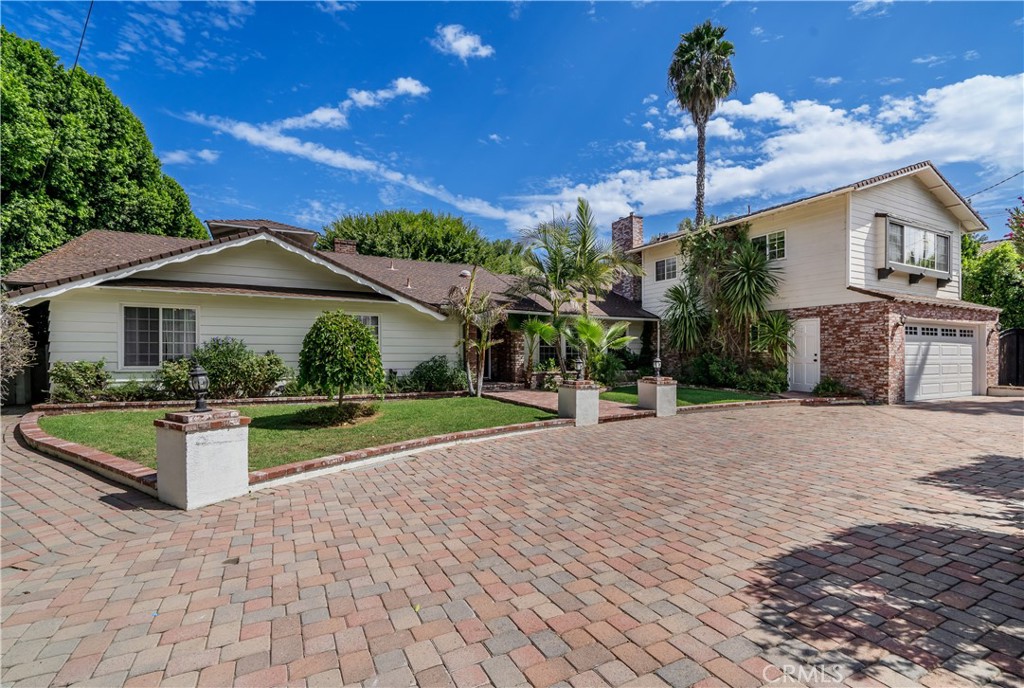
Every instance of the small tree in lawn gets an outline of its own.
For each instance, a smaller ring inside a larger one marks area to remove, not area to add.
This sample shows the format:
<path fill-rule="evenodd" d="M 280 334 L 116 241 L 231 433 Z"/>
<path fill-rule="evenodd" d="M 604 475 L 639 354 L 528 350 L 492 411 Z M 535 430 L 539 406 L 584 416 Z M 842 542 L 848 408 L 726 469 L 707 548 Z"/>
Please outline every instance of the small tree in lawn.
<path fill-rule="evenodd" d="M 329 395 L 337 391 L 340 408 L 346 391 L 358 388 L 378 390 L 383 386 L 385 379 L 378 344 L 371 330 L 356 319 L 340 310 L 320 314 L 304 338 L 299 360 L 299 383 L 311 385 Z"/>
<path fill-rule="evenodd" d="M 34 357 L 33 346 L 28 326 L 23 313 L 18 307 L 11 304 L 6 295 L 0 293 L 0 397 L 6 396 L 8 383 L 22 371 L 32 363 Z"/>

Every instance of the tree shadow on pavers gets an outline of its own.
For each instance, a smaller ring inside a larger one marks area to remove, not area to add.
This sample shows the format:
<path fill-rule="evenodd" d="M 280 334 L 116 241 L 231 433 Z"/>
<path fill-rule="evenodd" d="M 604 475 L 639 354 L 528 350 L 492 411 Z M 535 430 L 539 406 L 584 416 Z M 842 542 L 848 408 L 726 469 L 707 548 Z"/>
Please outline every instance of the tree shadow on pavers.
<path fill-rule="evenodd" d="M 863 525 L 841 532 L 829 541 L 792 551 L 752 570 L 745 593 L 754 604 L 750 610 L 764 625 L 747 632 L 747 637 L 765 648 L 763 656 L 795 679 L 802 668 L 804 683 L 835 683 L 837 678 L 858 674 L 893 683 L 917 681 L 926 674 L 953 679 L 946 671 L 973 682 L 1011 682 L 1024 677 L 1024 535 L 1003 532 L 903 523 Z"/>
<path fill-rule="evenodd" d="M 976 399 L 923 401 L 907 403 L 904 408 L 918 410 L 947 412 L 974 415 L 1006 415 L 1024 418 L 1024 400 L 1011 398 L 998 398 L 997 400 L 987 401 L 981 401 Z"/>
<path fill-rule="evenodd" d="M 136 511 L 134 510 L 180 512 L 179 508 L 166 504 L 151 496 L 136 490 L 127 490 L 118 494 L 107 494 L 99 497 L 99 501 L 119 510 L 124 511 Z M 109 481 L 113 486 L 121 484 Z"/>
<path fill-rule="evenodd" d="M 960 491 L 985 500 L 999 503 L 1005 509 L 1000 514 L 986 516 L 994 520 L 1006 521 L 1020 527 L 1024 526 L 1024 461 L 1019 457 L 1000 455 L 985 455 L 973 458 L 971 463 L 956 467 L 935 472 L 916 478 L 918 482 Z"/>

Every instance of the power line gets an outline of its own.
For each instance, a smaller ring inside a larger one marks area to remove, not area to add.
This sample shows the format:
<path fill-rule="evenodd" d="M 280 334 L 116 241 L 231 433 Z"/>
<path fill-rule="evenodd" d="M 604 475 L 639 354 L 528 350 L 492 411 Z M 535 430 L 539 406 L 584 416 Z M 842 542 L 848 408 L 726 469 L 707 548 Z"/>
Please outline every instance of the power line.
<path fill-rule="evenodd" d="M 965 197 L 965 199 L 969 199 L 984 192 L 992 189 L 1003 184 L 1004 183 L 1011 180 L 1016 177 L 1024 173 L 1024 169 L 1018 172 L 1003 180 L 981 190 Z"/>
<path fill-rule="evenodd" d="M 74 81 L 86 33 L 93 9 L 95 0 L 91 0 L 84 23 L 70 76 L 63 106 L 60 115 L 61 119 L 59 119 L 55 127 L 54 133 L 50 148 L 44 168 L 43 174 L 40 179 L 40 188 L 45 188 L 45 186 L 60 132 L 60 126 L 64 114 L 66 114 L 72 95 Z"/>

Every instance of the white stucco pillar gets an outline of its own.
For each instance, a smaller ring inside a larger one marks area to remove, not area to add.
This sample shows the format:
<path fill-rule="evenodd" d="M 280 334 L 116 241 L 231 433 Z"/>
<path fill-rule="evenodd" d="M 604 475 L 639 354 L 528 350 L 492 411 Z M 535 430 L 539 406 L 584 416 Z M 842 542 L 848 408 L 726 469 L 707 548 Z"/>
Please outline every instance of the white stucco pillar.
<path fill-rule="evenodd" d="M 233 410 L 211 410 L 207 412 L 169 413 L 154 422 L 157 434 L 157 488 L 159 499 L 168 504 L 187 510 L 193 509 L 247 494 L 249 490 L 248 449 L 248 424 L 252 420 Z"/>
<path fill-rule="evenodd" d="M 562 382 L 558 389 L 558 416 L 564 418 L 575 418 L 575 426 L 593 425 L 598 423 L 599 415 L 599 395 L 600 387 L 592 381 L 584 380 Z"/>
<path fill-rule="evenodd" d="M 675 416 L 677 409 L 677 382 L 671 377 L 643 377 L 638 382 L 638 406 L 643 409 L 654 409 L 656 417 Z"/>

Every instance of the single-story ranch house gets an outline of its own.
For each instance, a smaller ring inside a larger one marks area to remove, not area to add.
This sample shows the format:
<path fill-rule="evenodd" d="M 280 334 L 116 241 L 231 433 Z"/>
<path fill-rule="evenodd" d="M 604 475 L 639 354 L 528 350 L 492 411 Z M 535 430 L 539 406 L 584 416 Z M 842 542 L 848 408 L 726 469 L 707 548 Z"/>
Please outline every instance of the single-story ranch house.
<path fill-rule="evenodd" d="M 749 222 L 749 235 L 782 269 L 783 283 L 770 309 L 785 311 L 794 323 L 795 348 L 789 359 L 790 388 L 796 391 L 810 391 L 827 374 L 875 401 L 889 403 L 985 394 L 989 386 L 997 385 L 999 349 L 997 327 L 999 310 L 961 300 L 961 234 L 988 229 L 984 221 L 928 160 L 828 191 L 718 223 L 717 228 Z M 666 311 L 665 291 L 683 277 L 677 232 L 644 242 L 641 217 L 630 216 L 613 223 L 613 240 L 625 251 L 640 258 L 646 274 L 632 288 L 645 310 L 661 315 Z"/>
<path fill-rule="evenodd" d="M 319 313 L 340 308 L 358 317 L 377 334 L 384 367 L 402 374 L 435 355 L 443 355 L 455 362 L 459 356 L 460 325 L 442 312 L 452 286 L 468 284 L 472 266 L 358 255 L 354 242 L 337 241 L 332 252 L 314 249 L 317 232 L 267 220 L 211 220 L 209 241 L 93 230 L 9 274 L 4 281 L 12 302 L 25 308 L 37 345 L 36 365 L 19 381 L 20 399 L 40 400 L 50 386 L 46 372 L 55 361 L 105 360 L 116 382 L 147 376 L 164 361 L 187 356 L 197 343 L 216 337 L 238 337 L 256 352 L 274 350 L 295 370 L 304 336 Z M 485 377 L 495 381 L 519 382 L 523 377 L 524 348 L 520 334 L 505 331 L 485 364 Z M 657 320 L 636 302 L 611 293 L 590 303 L 592 317 L 629 322 L 632 334 L 639 335 L 644 323 Z M 514 302 L 510 314 L 543 316 L 548 306 L 537 299 L 509 297 L 515 278 L 479 269 L 475 288 Z M 556 357 L 553 347 L 544 346 L 537 361 Z"/>
<path fill-rule="evenodd" d="M 25 307 L 38 346 L 37 364 L 20 382 L 19 397 L 37 399 L 48 389 L 47 371 L 54 361 L 106 360 L 117 381 L 144 376 L 166 360 L 188 355 L 196 344 L 213 337 L 241 337 L 255 351 L 275 350 L 294 369 L 305 333 L 320 312 L 340 308 L 361 318 L 378 336 L 384 367 L 402 373 L 438 354 L 458 358 L 459 324 L 442 312 L 450 288 L 468 282 L 471 266 L 358 255 L 353 242 L 338 241 L 331 252 L 314 249 L 317 232 L 266 220 L 210 220 L 208 241 L 94 230 L 7 275 L 4 284 L 13 303 Z M 791 389 L 809 392 L 824 375 L 834 377 L 873 400 L 886 403 L 981 394 L 996 383 L 998 364 L 997 309 L 961 301 L 960 235 L 986 229 L 986 224 L 930 162 L 923 162 L 810 197 L 752 213 L 718 224 L 750 223 L 750 235 L 783 270 L 783 285 L 771 308 L 785 310 L 794 321 L 795 348 L 789 362 Z M 643 264 L 645 277 L 624 279 L 605 297 L 592 302 L 590 310 L 595 317 L 629 322 L 634 335 L 665 312 L 664 292 L 684 274 L 676 233 L 644 243 L 642 218 L 632 214 L 612 224 L 612 241 Z M 505 331 L 486 364 L 486 377 L 496 381 L 521 382 L 524 356 L 522 337 Z M 513 301 L 512 314 L 543 315 L 547 305 L 537 299 L 511 297 L 514 278 L 479 270 L 477 287 Z M 542 346 L 534 360 L 554 358 L 555 349 Z"/>

